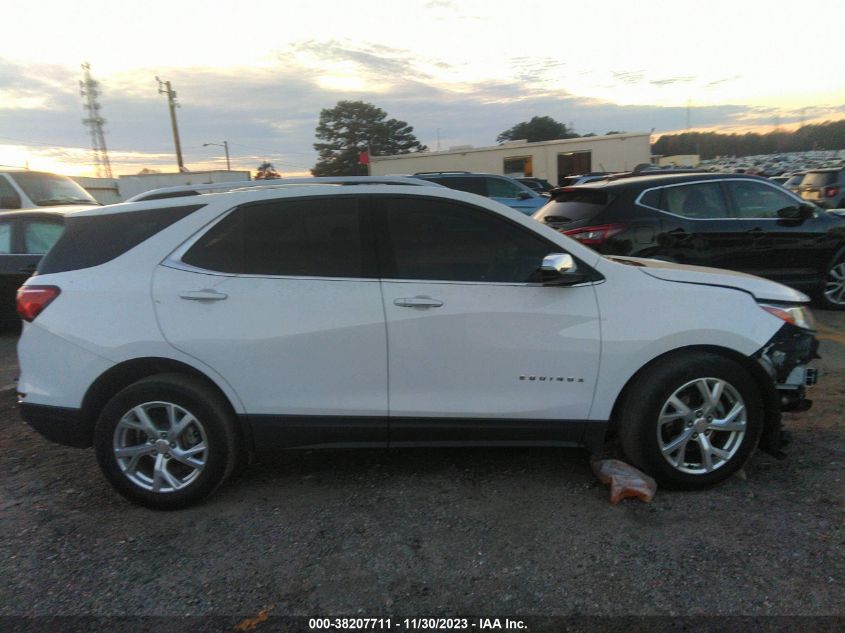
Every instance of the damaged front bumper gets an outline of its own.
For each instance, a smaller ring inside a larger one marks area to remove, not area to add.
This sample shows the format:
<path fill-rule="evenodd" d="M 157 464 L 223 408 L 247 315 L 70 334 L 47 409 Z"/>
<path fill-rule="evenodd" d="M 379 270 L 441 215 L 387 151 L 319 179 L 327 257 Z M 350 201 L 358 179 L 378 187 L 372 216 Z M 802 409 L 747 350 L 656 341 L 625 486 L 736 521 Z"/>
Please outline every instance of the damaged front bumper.
<path fill-rule="evenodd" d="M 786 322 L 771 339 L 752 357 L 771 379 L 774 389 L 770 403 L 766 428 L 760 446 L 772 454 L 782 456 L 780 449 L 788 443 L 788 439 L 781 428 L 780 411 L 805 411 L 811 408 L 812 400 L 806 398 L 806 387 L 816 384 L 817 378 L 817 369 L 807 366 L 814 359 L 820 358 L 817 352 L 819 344 L 813 331 L 797 327 Z"/>

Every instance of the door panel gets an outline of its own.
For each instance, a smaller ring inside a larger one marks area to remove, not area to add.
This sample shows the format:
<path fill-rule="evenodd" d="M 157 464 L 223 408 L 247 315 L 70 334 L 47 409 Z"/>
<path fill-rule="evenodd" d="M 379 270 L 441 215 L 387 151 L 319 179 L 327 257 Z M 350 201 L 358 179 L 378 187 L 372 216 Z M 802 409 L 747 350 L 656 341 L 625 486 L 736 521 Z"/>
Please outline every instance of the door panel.
<path fill-rule="evenodd" d="M 378 280 L 347 280 L 291 279 L 209 275 L 161 266 L 155 272 L 153 292 L 158 318 L 165 337 L 172 345 L 215 369 L 233 386 L 250 414 L 333 415 L 340 413 L 371 416 L 387 414 L 386 339 Z M 180 295 L 207 289 L 226 296 L 216 300 L 184 298 Z"/>
<path fill-rule="evenodd" d="M 594 289 L 590 286 L 570 288 L 487 284 L 401 281 L 383 281 L 389 344 L 390 416 L 502 418 L 585 420 L 588 415 L 598 368 L 599 349 L 599 325 Z M 395 305 L 396 299 L 425 296 L 443 303 L 438 307 L 404 307 Z"/>
<path fill-rule="evenodd" d="M 504 420 L 585 420 L 588 415 L 597 373 L 600 348 L 597 306 L 593 286 L 549 287 L 534 283 L 543 257 L 561 249 L 529 230 L 485 209 L 434 199 L 404 199 L 396 197 L 383 199 L 380 253 L 385 275 L 382 284 L 388 336 L 390 389 L 391 442 L 401 438 L 400 430 L 410 428 L 397 418 L 429 417 Z"/>

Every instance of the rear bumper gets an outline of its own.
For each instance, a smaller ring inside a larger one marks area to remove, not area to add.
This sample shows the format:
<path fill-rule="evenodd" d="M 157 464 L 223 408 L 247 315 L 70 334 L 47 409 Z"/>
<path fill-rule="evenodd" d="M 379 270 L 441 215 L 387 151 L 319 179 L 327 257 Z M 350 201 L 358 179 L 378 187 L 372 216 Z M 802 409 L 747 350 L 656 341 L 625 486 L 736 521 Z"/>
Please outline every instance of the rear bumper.
<path fill-rule="evenodd" d="M 81 411 L 77 409 L 26 403 L 20 403 L 21 417 L 35 430 L 51 441 L 68 446 L 80 448 L 86 448 L 91 446 L 93 442 L 93 423 L 82 418 Z"/>

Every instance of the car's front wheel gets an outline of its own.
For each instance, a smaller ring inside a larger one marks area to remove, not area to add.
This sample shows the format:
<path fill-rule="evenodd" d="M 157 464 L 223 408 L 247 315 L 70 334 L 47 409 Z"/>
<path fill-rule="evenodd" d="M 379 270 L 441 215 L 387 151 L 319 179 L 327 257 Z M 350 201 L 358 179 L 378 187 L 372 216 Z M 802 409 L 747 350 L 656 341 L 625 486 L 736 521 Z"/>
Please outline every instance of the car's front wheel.
<path fill-rule="evenodd" d="M 674 355 L 658 361 L 639 375 L 629 387 L 620 410 L 619 433 L 622 448 L 628 460 L 654 477 L 660 484 L 672 487 L 695 488 L 715 484 L 725 479 L 742 467 L 757 445 L 763 426 L 763 407 L 756 382 L 742 366 L 730 359 L 711 352 L 692 352 Z"/>
<path fill-rule="evenodd" d="M 122 495 L 142 505 L 158 509 L 176 509 L 197 503 L 219 486 L 232 471 L 238 455 L 234 426 L 228 407 L 219 394 L 197 378 L 176 374 L 161 374 L 138 381 L 119 392 L 105 406 L 96 424 L 94 441 L 98 462 L 106 478 Z"/>

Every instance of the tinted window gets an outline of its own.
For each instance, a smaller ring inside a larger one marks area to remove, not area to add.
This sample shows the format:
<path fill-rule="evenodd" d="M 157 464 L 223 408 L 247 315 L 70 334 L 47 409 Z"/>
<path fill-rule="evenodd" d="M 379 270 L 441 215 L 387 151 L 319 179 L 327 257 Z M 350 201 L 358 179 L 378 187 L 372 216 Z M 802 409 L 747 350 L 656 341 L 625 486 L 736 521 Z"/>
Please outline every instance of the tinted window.
<path fill-rule="evenodd" d="M 367 266 L 369 274 L 365 274 L 364 260 L 372 255 L 372 249 L 363 244 L 359 200 L 355 198 L 322 197 L 313 199 L 277 201 L 240 207 L 216 224 L 194 244 L 181 260 L 186 263 L 203 269 L 236 274 L 337 277 L 361 277 L 372 276 L 372 266 Z"/>
<path fill-rule="evenodd" d="M 21 206 L 21 201 L 20 197 L 11 184 L 6 179 L 3 175 L 0 175 L 0 209 L 19 209 Z"/>
<path fill-rule="evenodd" d="M 75 217 L 71 216 L 65 219 L 65 229 L 60 238 L 41 261 L 38 268 L 39 274 L 48 274 L 97 266 L 116 258 L 204 205 L 194 205 L 181 207 L 164 208 L 89 216 Z"/>
<path fill-rule="evenodd" d="M 12 222 L 0 222 L 0 254 L 10 254 L 12 244 L 11 240 L 12 234 Z"/>
<path fill-rule="evenodd" d="M 795 207 L 800 204 L 782 191 L 774 187 L 756 182 L 736 180 L 725 183 L 735 206 L 737 218 L 777 218 L 779 210 L 789 207 Z"/>
<path fill-rule="evenodd" d="M 517 198 L 522 193 L 526 191 L 514 183 L 508 181 L 503 179 L 495 178 L 487 178 L 488 192 L 488 196 L 492 197 L 509 198 Z"/>
<path fill-rule="evenodd" d="M 58 222 L 44 221 L 27 221 L 24 226 L 24 252 L 28 254 L 44 254 L 52 247 L 59 238 L 64 228 L 63 224 Z"/>
<path fill-rule="evenodd" d="M 660 208 L 660 201 L 662 193 L 662 189 L 653 189 L 644 193 L 640 199 L 640 204 L 654 208 Z"/>
<path fill-rule="evenodd" d="M 513 283 L 521 283 L 538 280 L 537 273 L 545 255 L 561 250 L 523 228 L 482 210 L 439 200 L 402 198 L 386 200 L 388 233 L 395 263 L 394 278 L 407 279 Z"/>
<path fill-rule="evenodd" d="M 584 188 L 558 192 L 551 201 L 539 210 L 533 217 L 544 222 L 552 224 L 558 223 L 563 224 L 577 220 L 588 219 L 600 213 L 609 203 L 609 195 L 604 191 Z"/>
<path fill-rule="evenodd" d="M 486 197 L 488 194 L 485 179 L 480 177 L 442 177 L 440 178 L 429 178 L 433 181 L 450 188 L 480 195 Z"/>
<path fill-rule="evenodd" d="M 661 199 L 660 208 L 674 214 L 693 219 L 712 219 L 729 217 L 723 198 L 719 182 L 666 187 L 661 190 Z"/>
<path fill-rule="evenodd" d="M 801 182 L 801 186 L 823 187 L 833 183 L 836 181 L 836 172 L 830 172 L 820 171 L 818 172 L 807 172 Z"/>
<path fill-rule="evenodd" d="M 795 175 L 789 178 L 784 184 L 784 186 L 789 187 L 797 186 L 802 183 L 805 174 L 798 174 L 800 175 Z"/>

